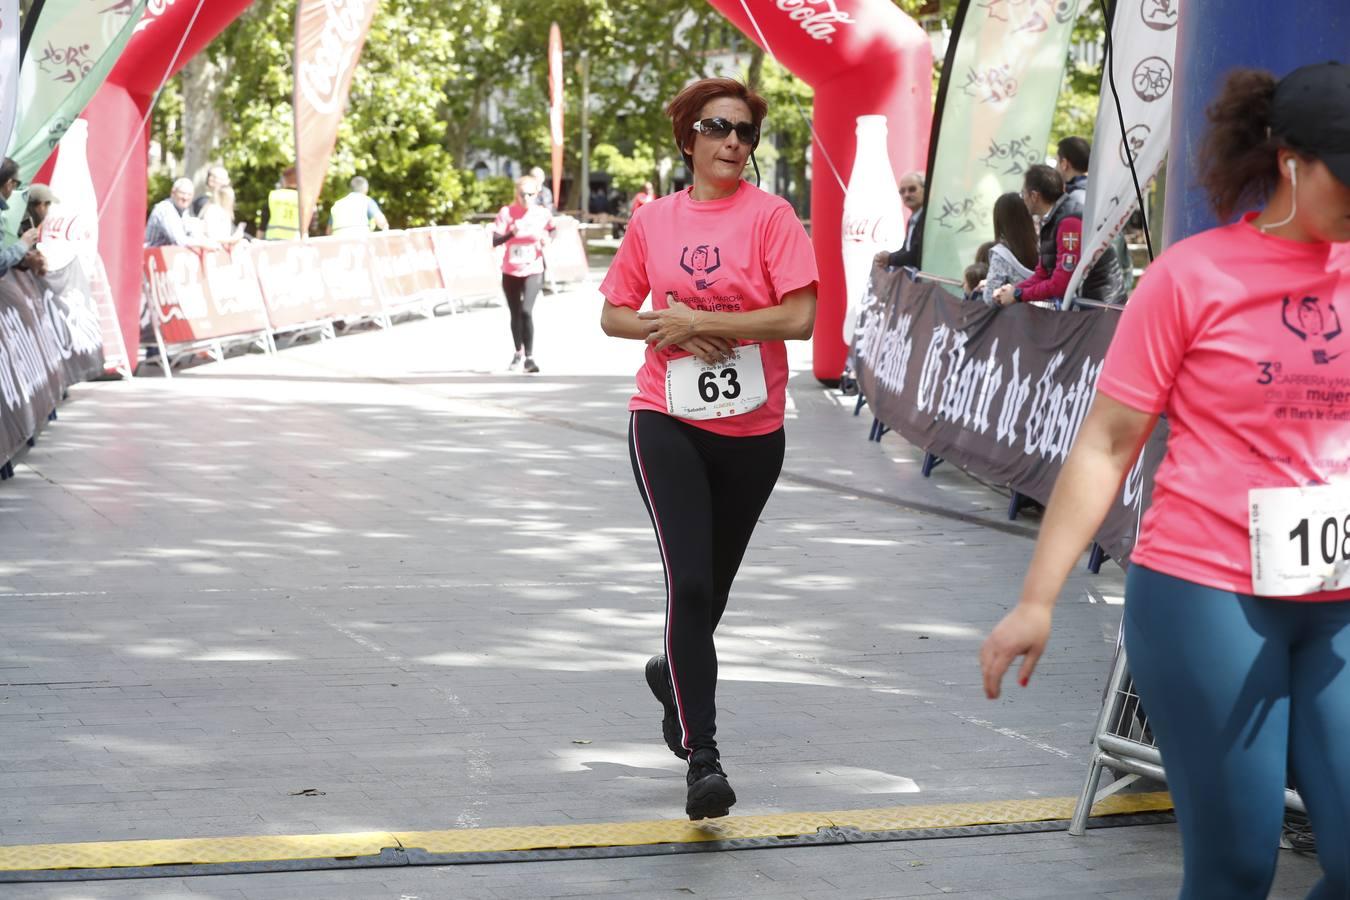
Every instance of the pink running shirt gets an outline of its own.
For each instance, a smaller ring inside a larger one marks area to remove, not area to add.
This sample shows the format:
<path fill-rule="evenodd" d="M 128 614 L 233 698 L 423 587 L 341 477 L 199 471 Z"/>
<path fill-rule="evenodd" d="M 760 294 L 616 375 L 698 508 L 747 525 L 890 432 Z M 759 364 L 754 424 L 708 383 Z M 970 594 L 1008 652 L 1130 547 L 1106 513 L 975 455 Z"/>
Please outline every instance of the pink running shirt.
<path fill-rule="evenodd" d="M 1200 233 L 1172 247 L 1149 267 L 1124 312 L 1097 383 L 1097 390 L 1139 411 L 1166 414 L 1171 432 L 1132 560 L 1170 576 L 1237 593 L 1252 594 L 1247 490 L 1350 481 L 1350 330 L 1350 248 L 1350 244 L 1300 243 L 1262 234 L 1250 221 L 1254 213 L 1237 223 Z M 1339 590 L 1290 598 L 1308 601 L 1350 599 L 1350 590 Z"/>
<path fill-rule="evenodd" d="M 502 269 L 504 274 L 521 277 L 542 273 L 544 269 L 543 245 L 548 233 L 553 227 L 551 214 L 547 208 L 532 203 L 528 208 L 514 203 L 500 209 L 492 228 L 493 234 L 502 235 L 510 234 L 513 223 L 516 235 L 505 242 Z"/>
<path fill-rule="evenodd" d="M 638 310 L 650 294 L 655 309 L 667 308 L 666 291 L 674 292 L 680 302 L 702 311 L 745 312 L 779 305 L 784 294 L 816 284 L 818 277 L 814 252 L 806 232 L 787 201 L 742 181 L 735 194 L 719 200 L 694 202 L 688 190 L 661 197 L 639 208 L 599 289 L 609 303 Z M 767 341 L 760 344 L 769 400 L 756 410 L 726 419 L 682 420 L 711 432 L 731 436 L 751 436 L 771 433 L 783 425 L 788 374 L 786 347 L 783 341 Z M 629 409 L 667 413 L 665 383 L 667 360 L 691 355 L 675 346 L 659 353 L 648 345 Z"/>

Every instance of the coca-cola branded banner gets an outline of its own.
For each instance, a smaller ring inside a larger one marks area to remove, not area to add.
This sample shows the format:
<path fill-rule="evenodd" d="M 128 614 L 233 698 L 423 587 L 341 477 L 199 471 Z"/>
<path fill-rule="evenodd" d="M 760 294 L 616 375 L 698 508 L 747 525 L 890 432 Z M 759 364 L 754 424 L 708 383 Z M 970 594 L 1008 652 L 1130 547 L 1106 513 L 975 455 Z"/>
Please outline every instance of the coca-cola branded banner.
<path fill-rule="evenodd" d="M 51 175 L 50 186 L 60 200 L 52 205 L 42 223 L 39 247 L 51 270 L 64 268 L 71 259 L 78 258 L 99 315 L 102 334 L 104 363 L 108 372 L 130 377 L 131 369 L 107 272 L 98 248 L 99 225 L 98 202 L 89 171 L 87 150 L 88 126 L 84 120 L 76 120 L 68 129 L 59 144 L 60 153 Z"/>
<path fill-rule="evenodd" d="M 170 345 L 267 331 L 269 327 L 268 314 L 259 294 L 244 287 L 232 285 L 225 290 L 223 276 L 215 279 L 222 292 L 219 298 L 213 296 L 203 256 L 212 256 L 212 270 L 217 273 L 223 262 L 215 255 L 225 251 L 207 251 L 178 247 L 145 248 L 144 255 L 144 275 L 155 310 L 162 340 Z"/>
<path fill-rule="evenodd" d="M 294 94 L 295 138 L 302 235 L 307 233 L 336 140 L 337 130 L 343 116 L 351 82 L 379 0 L 301 0 L 297 9 Z"/>
<path fill-rule="evenodd" d="M 0 462 L 8 461 L 37 432 L 71 384 L 103 373 L 100 326 L 79 261 L 73 261 L 42 279 L 26 271 L 12 270 L 0 280 Z"/>
<path fill-rule="evenodd" d="M 558 24 L 554 22 L 550 26 L 549 45 L 550 128 L 552 153 L 551 158 L 551 179 L 555 208 L 562 208 L 561 185 L 563 169 L 564 134 L 563 120 L 564 108 L 564 99 L 563 52 L 561 34 Z"/>
<path fill-rule="evenodd" d="M 887 125 L 885 116 L 871 115 L 857 118 L 857 149 L 843 206 L 842 251 L 846 284 L 846 309 L 843 325 L 843 340 L 852 343 L 874 258 L 878 252 L 901 250 L 906 226 L 905 211 L 897 190 L 898 179 L 892 167 L 887 150 Z"/>
<path fill-rule="evenodd" d="M 958 12 L 956 28 L 951 38 L 939 96 L 940 107 L 930 154 L 924 225 L 923 266 L 926 271 L 959 281 L 981 244 L 993 238 L 992 208 L 1000 193 L 1020 191 L 1023 174 L 1031 165 L 1043 162 L 1079 0 L 965 0 Z"/>
<path fill-rule="evenodd" d="M 901 271 L 874 275 L 873 290 L 855 348 L 860 385 L 875 416 L 914 445 L 995 484 L 1003 485 L 1045 503 L 1093 399 L 1096 380 L 1117 324 L 1117 311 L 1101 310 L 1065 314 L 1020 304 L 1001 309 L 955 300 L 933 283 L 916 281 Z M 1126 562 L 1152 489 L 1152 479 L 1165 447 L 1166 427 L 1160 425 L 1138 458 L 1096 539 L 1114 559 Z"/>
<path fill-rule="evenodd" d="M 63 385 L 70 385 L 104 375 L 104 329 L 93 282 L 81 261 L 73 259 L 60 269 L 50 269 L 43 278 L 34 280 L 38 287 L 44 288 L 42 296 L 54 339 L 53 350 L 58 353 L 63 372 Z"/>
<path fill-rule="evenodd" d="M 1112 25 L 1112 56 L 1109 62 L 1119 91 L 1119 109 L 1107 78 L 1103 82 L 1093 140 L 1083 228 L 1082 259 L 1072 276 L 1065 297 L 1076 297 L 1083 278 L 1120 232 L 1138 206 L 1134 175 L 1145 193 L 1166 159 L 1171 141 L 1172 88 L 1180 4 L 1179 0 L 1118 0 Z M 1123 134 L 1120 125 L 1122 116 L 1127 128 Z"/>

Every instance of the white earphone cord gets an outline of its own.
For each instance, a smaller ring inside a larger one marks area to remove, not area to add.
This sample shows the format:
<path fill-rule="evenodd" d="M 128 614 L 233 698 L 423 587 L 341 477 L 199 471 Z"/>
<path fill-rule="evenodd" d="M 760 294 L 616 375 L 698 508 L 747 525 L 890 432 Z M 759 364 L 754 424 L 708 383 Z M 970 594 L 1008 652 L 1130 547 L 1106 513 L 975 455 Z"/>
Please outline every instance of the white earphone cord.
<path fill-rule="evenodd" d="M 1297 210 L 1297 165 L 1295 159 L 1288 159 L 1286 164 L 1290 171 L 1291 175 L 1292 188 L 1291 197 L 1291 209 L 1289 215 L 1283 220 L 1279 222 L 1261 226 L 1259 227 L 1263 232 L 1267 232 L 1271 229 L 1281 227 L 1290 223 L 1295 217 Z"/>

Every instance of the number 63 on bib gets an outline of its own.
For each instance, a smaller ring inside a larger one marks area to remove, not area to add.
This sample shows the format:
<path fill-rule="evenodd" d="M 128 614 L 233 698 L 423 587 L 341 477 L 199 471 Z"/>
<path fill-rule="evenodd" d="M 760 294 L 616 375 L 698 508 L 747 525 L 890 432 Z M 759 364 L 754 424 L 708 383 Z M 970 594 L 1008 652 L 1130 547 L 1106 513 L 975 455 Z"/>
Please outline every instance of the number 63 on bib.
<path fill-rule="evenodd" d="M 1350 588 L 1350 482 L 1321 486 L 1253 489 L 1249 491 L 1249 533 L 1251 546 L 1253 593 L 1259 596 L 1291 597 L 1312 593 Z"/>
<path fill-rule="evenodd" d="M 669 361 L 666 372 L 667 411 L 672 415 L 691 420 L 722 418 L 745 414 L 767 403 L 767 390 L 759 344 L 736 347 L 734 358 L 724 363 L 709 366 L 693 355 Z"/>

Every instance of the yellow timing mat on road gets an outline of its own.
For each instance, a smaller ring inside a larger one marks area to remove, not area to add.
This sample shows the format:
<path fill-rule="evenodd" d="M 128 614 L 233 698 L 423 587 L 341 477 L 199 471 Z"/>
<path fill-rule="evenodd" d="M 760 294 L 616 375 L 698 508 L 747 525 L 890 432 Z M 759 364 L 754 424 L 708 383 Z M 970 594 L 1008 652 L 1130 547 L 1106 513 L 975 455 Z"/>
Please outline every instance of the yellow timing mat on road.
<path fill-rule="evenodd" d="M 378 857 L 385 849 L 420 850 L 428 854 L 471 854 L 698 843 L 812 835 L 828 827 L 870 833 L 1068 820 L 1073 813 L 1074 797 L 982 803 L 891 807 L 831 812 L 736 816 L 704 821 L 662 820 L 620 823 L 421 831 L 151 840 L 0 846 L 0 872 L 36 872 L 69 869 L 102 869 L 180 865 L 212 865 L 312 860 L 348 860 L 359 866 L 361 857 Z M 1094 807 L 1094 816 L 1109 816 L 1168 811 L 1173 807 L 1167 792 L 1109 796 Z"/>

